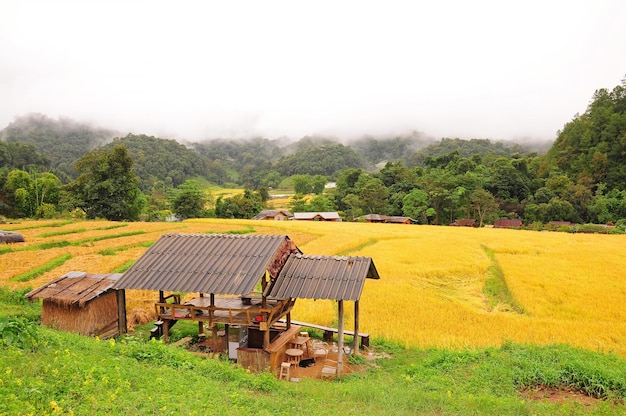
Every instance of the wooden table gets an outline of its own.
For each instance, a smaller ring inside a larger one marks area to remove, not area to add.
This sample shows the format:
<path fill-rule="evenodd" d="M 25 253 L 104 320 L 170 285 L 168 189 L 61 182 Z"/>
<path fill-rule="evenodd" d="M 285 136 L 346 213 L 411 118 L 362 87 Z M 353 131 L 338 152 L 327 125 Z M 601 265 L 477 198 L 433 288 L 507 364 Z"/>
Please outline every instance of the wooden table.
<path fill-rule="evenodd" d="M 310 347 L 310 337 L 298 336 L 291 340 L 290 343 L 291 347 L 295 349 L 300 349 L 304 351 L 306 348 L 307 357 L 308 355 L 309 357 L 311 348 Z"/>
<path fill-rule="evenodd" d="M 294 348 L 290 348 L 285 351 L 286 356 L 287 354 L 288 361 L 289 363 L 294 364 L 298 364 L 304 352 L 300 349 Z"/>

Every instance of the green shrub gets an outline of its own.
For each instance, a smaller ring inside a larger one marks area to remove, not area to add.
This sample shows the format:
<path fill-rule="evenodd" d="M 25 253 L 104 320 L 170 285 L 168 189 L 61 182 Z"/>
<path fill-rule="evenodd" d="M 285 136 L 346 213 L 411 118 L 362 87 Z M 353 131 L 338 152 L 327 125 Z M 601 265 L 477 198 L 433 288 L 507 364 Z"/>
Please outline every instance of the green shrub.
<path fill-rule="evenodd" d="M 10 318 L 0 317 L 0 346 L 4 347 L 9 346 L 16 347 L 20 349 L 34 349 L 38 343 L 37 325 L 23 317 Z"/>

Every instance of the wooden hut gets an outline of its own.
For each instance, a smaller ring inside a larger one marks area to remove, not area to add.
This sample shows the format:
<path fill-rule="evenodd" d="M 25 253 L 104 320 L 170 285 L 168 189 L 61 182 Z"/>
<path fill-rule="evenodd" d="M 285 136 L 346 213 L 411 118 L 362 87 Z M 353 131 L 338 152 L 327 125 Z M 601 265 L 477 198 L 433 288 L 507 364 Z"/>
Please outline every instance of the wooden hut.
<path fill-rule="evenodd" d="M 12 243 L 25 242 L 24 238 L 21 234 L 13 232 L 0 230 L 0 243 L 7 243 L 5 244 Z"/>
<path fill-rule="evenodd" d="M 358 316 L 358 300 L 366 277 L 379 278 L 370 257 L 305 257 L 294 243 L 284 235 L 165 234 L 118 280 L 116 288 L 159 291 L 159 300 L 154 304 L 166 343 L 170 328 L 179 320 L 198 322 L 198 333 L 203 333 L 205 325 L 211 329 L 213 349 L 220 352 L 224 345 L 218 334 L 218 324 L 224 325 L 224 335 L 227 340 L 228 355 L 252 371 L 275 370 L 286 358 L 286 352 L 301 329 L 300 325 L 292 325 L 290 313 L 298 297 L 308 297 L 316 299 L 335 299 L 340 302 L 340 326 L 343 323 L 343 300 L 355 300 L 355 316 Z M 185 301 L 176 293 L 166 295 L 167 292 L 199 293 L 198 297 Z M 340 342 L 343 336 L 343 328 L 339 326 Z M 358 335 L 358 317 L 355 330 Z"/>
<path fill-rule="evenodd" d="M 198 332 L 203 335 L 205 325 L 212 330 L 213 351 L 221 350 L 223 345 L 218 336 L 218 324 L 225 325 L 225 335 L 228 339 L 229 356 L 236 356 L 238 347 L 267 348 L 281 331 L 274 328 L 281 318 L 288 316 L 294 304 L 293 298 L 281 299 L 266 297 L 265 290 L 277 276 L 290 254 L 300 252 L 296 245 L 285 235 L 172 234 L 165 234 L 151 246 L 119 280 L 117 288 L 159 291 L 159 299 L 155 306 L 158 318 L 157 325 L 167 343 L 170 329 L 178 320 L 198 321 Z M 197 297 L 184 302 L 176 292 L 197 293 Z"/>
<path fill-rule="evenodd" d="M 42 299 L 42 324 L 56 329 L 73 332 L 85 335 L 93 335 L 105 338 L 115 336 L 126 332 L 125 291 L 117 291 L 114 287 L 121 274 L 110 274 L 100 275 L 74 271 L 68 273 L 49 283 L 26 294 L 28 300 Z"/>

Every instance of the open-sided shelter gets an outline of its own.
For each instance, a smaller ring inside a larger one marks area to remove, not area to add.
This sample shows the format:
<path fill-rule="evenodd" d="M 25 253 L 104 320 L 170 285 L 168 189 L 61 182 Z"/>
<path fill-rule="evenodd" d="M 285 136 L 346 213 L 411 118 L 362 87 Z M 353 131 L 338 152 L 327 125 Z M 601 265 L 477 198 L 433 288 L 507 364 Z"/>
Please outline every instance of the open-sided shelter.
<path fill-rule="evenodd" d="M 297 298 L 332 299 L 339 301 L 340 317 L 339 342 L 343 343 L 343 300 L 355 301 L 355 334 L 358 334 L 358 305 L 365 278 L 379 278 L 372 260 L 366 257 L 340 257 L 304 256 L 289 237 L 284 235 L 169 234 L 165 234 L 118 280 L 117 288 L 159 291 L 159 301 L 154 305 L 167 342 L 169 328 L 179 320 L 197 321 L 201 334 L 205 325 L 211 328 L 214 348 L 220 349 L 221 343 L 216 325 L 224 324 L 229 346 L 229 356 L 251 363 L 252 370 L 276 369 L 283 360 L 290 341 L 298 333 L 300 326 L 291 324 L 290 313 Z M 177 292 L 197 292 L 199 297 L 183 302 Z M 231 328 L 236 326 L 239 338 L 231 339 Z M 235 341 L 236 356 L 231 356 L 231 341 Z M 358 335 L 354 344 L 358 346 Z"/>
<path fill-rule="evenodd" d="M 121 274 L 90 274 L 83 272 L 72 271 L 30 292 L 26 296 L 29 300 L 42 299 L 42 324 L 56 329 L 74 332 L 85 335 L 95 335 L 103 338 L 115 336 L 126 332 L 125 291 L 114 290 L 116 283 Z"/>
<path fill-rule="evenodd" d="M 329 299 L 338 301 L 338 345 L 343 346 L 344 328 L 344 301 L 354 301 L 354 331 L 353 350 L 358 351 L 359 317 L 359 303 L 366 278 L 379 279 L 379 274 L 371 258 L 356 256 L 308 256 L 296 254 L 290 256 L 273 285 L 268 290 L 268 297 L 289 298 Z M 343 348 L 339 348 L 338 363 L 338 371 L 341 375 L 343 363 Z"/>

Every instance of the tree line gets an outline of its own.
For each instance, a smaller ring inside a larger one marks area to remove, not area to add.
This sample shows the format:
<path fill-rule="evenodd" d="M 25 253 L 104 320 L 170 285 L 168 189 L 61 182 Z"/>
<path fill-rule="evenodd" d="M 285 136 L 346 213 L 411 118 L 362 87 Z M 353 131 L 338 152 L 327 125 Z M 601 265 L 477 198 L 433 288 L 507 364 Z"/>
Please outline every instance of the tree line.
<path fill-rule="evenodd" d="M 459 218 L 472 218 L 484 225 L 502 217 L 520 219 L 526 224 L 565 221 L 577 223 L 623 223 L 626 218 L 626 91 L 624 81 L 612 90 L 601 89 L 596 91 L 585 113 L 566 123 L 547 152 L 540 153 L 518 144 L 478 139 L 467 140 L 446 138 L 430 143 L 419 133 L 382 140 L 369 137 L 347 145 L 328 138 L 306 137 L 295 143 L 260 138 L 243 141 L 218 140 L 184 145 L 176 141 L 131 134 L 102 143 L 108 130 L 96 129 L 80 139 L 80 144 L 102 144 L 84 153 L 67 168 L 69 162 L 58 159 L 59 152 L 41 152 L 35 144 L 51 146 L 63 131 L 70 142 L 81 134 L 71 131 L 72 124 L 65 120 L 62 127 L 49 128 L 51 120 L 36 115 L 34 126 L 20 119 L 3 130 L 0 145 L 0 214 L 11 217 L 48 217 L 65 213 L 118 220 L 160 220 L 169 212 L 184 218 L 195 216 L 215 216 L 229 218 L 250 218 L 271 205 L 270 189 L 290 187 L 295 192 L 288 205 L 294 211 L 339 211 L 347 221 L 369 214 L 407 216 L 422 224 L 448 224 Z M 205 190 L 207 183 L 245 188 L 239 196 L 213 199 Z M 330 180 L 337 186 L 328 190 L 324 185 Z M 90 131 L 83 125 L 78 125 L 78 131 Z"/>

